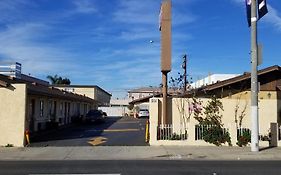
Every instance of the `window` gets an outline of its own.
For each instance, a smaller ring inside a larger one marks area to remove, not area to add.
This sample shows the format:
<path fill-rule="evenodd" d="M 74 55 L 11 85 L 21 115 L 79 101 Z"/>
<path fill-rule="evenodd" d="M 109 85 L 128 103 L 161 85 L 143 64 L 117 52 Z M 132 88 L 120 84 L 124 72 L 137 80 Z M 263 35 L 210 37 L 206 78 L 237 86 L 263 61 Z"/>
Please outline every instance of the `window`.
<path fill-rule="evenodd" d="M 43 117 L 44 113 L 44 101 L 42 100 L 40 100 L 40 117 Z"/>

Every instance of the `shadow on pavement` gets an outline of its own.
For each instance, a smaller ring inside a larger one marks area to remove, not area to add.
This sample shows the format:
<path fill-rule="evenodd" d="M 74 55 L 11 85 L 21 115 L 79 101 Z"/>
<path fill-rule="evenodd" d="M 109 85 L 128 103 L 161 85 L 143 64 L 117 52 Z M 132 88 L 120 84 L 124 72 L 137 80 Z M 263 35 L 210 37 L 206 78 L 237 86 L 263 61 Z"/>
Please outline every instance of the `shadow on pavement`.
<path fill-rule="evenodd" d="M 78 123 L 72 124 L 68 126 L 64 126 L 64 127 L 49 131 L 44 131 L 40 133 L 36 134 L 36 136 L 30 138 L 32 144 L 28 146 L 34 147 L 32 146 L 49 146 L 47 145 L 43 145 L 37 144 L 35 143 L 59 140 L 60 140 L 81 139 L 96 136 L 100 136 L 104 130 L 108 128 L 122 118 L 120 117 L 107 117 L 105 121 L 106 122 L 82 123 Z M 90 130 L 92 132 L 86 132 Z M 68 145 L 71 146 L 76 146 L 74 145 Z M 80 145 L 75 145 L 78 146 Z"/>
<path fill-rule="evenodd" d="M 277 147 L 269 146 L 268 147 L 264 147 L 259 149 L 259 151 L 263 151 L 275 148 Z"/>

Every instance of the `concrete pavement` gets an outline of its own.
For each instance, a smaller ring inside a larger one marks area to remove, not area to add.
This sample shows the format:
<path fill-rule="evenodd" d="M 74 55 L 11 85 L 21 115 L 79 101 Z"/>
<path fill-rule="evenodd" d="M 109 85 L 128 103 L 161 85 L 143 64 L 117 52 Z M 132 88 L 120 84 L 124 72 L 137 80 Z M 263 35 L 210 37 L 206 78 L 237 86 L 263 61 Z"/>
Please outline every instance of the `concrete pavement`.
<path fill-rule="evenodd" d="M 9 148 L 0 147 L 0 161 L 7 160 L 172 160 L 241 160 L 281 160 L 281 148 L 272 148 L 263 150 L 258 153 L 251 153 L 249 147 L 244 148 L 234 147 L 222 147 L 208 146 L 204 147 L 192 146 L 106 146 L 98 147 L 92 146 L 94 147 L 41 147 Z"/>

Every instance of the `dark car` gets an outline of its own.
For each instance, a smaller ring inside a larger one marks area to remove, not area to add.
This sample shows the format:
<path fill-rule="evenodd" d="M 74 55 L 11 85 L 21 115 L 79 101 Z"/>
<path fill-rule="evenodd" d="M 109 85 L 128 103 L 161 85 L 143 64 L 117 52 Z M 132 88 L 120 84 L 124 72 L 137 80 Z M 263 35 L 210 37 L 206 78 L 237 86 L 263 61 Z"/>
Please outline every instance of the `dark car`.
<path fill-rule="evenodd" d="M 103 112 L 99 110 L 91 110 L 86 114 L 85 119 L 84 121 L 87 122 L 104 122 L 105 120 L 105 116 Z"/>

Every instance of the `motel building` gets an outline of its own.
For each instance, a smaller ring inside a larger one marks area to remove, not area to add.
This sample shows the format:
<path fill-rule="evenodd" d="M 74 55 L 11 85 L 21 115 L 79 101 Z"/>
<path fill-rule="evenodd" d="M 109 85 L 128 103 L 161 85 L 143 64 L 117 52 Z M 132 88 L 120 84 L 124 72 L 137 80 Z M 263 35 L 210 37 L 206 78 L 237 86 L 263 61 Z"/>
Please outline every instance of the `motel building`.
<path fill-rule="evenodd" d="M 49 85 L 49 83 L 45 81 L 26 75 L 20 73 L 21 68 L 19 63 L 16 63 L 15 69 L 11 71 L 11 75 L 2 75 L 6 72 L 0 72 L 0 131 L 1 135 L 0 140 L 0 146 L 4 146 L 9 144 L 20 147 L 25 146 L 27 143 L 25 132 L 29 132 L 31 136 L 42 131 L 56 128 L 79 120 L 91 109 L 95 109 L 99 106 L 108 104 L 111 96 L 112 95 L 97 86 L 88 86 L 83 88 L 90 92 L 103 95 L 106 97 L 98 96 L 104 101 L 99 101 L 93 97 L 91 98 L 85 94 L 67 91 L 63 88 L 60 89 Z"/>

